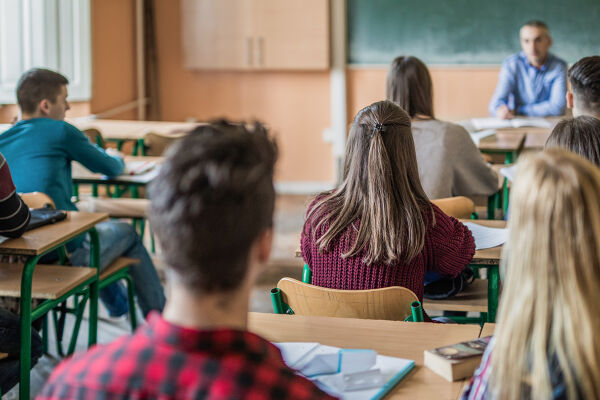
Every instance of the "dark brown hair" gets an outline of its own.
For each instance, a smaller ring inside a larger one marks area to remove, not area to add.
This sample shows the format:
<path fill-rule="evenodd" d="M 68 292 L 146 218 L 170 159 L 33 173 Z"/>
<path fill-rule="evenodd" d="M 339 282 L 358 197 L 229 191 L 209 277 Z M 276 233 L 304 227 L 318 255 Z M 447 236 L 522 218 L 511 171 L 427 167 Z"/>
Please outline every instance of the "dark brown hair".
<path fill-rule="evenodd" d="M 576 62 L 569 70 L 568 75 L 571 86 L 578 108 L 580 108 L 585 112 L 600 116 L 600 56 L 585 57 Z"/>
<path fill-rule="evenodd" d="M 422 61 L 415 57 L 409 56 L 400 56 L 393 61 L 388 71 L 387 80 L 386 99 L 397 104 L 406 111 L 411 118 L 414 118 L 417 113 L 428 117 L 434 118 L 433 105 L 432 82 L 428 69 Z"/>
<path fill-rule="evenodd" d="M 238 287 L 246 275 L 250 248 L 258 237 L 272 226 L 275 194 L 273 184 L 274 165 L 277 157 L 277 147 L 261 123 L 233 125 L 222 119 L 197 128 L 170 147 L 158 176 L 151 185 L 151 222 L 161 246 L 162 252 L 170 274 L 181 284 L 202 292 L 228 291 Z"/>
<path fill-rule="evenodd" d="M 349 257 L 365 252 L 364 263 L 369 264 L 377 262 L 391 263 L 396 260 L 408 262 L 418 255 L 423 248 L 426 228 L 423 216 L 424 211 L 432 209 L 420 182 L 410 120 L 406 112 L 390 101 L 380 101 L 361 110 L 354 119 L 349 135 L 341 186 L 333 191 L 321 194 L 305 220 L 314 238 L 320 227 L 327 227 L 326 231 L 317 241 L 320 251 L 326 251 L 344 230 L 358 221 L 360 225 L 355 241 L 350 249 L 343 257 Z"/>
<path fill-rule="evenodd" d="M 580 116 L 575 118 L 562 120 L 556 125 L 546 143 L 545 148 L 562 148 L 578 154 L 600 167 L 600 120 L 590 116 Z"/>
<path fill-rule="evenodd" d="M 68 79 L 59 73 L 46 69 L 34 68 L 25 72 L 20 78 L 17 85 L 17 101 L 20 108 L 23 113 L 31 114 L 35 113 L 41 101 L 46 99 L 54 103 L 63 86 L 69 83 Z"/>

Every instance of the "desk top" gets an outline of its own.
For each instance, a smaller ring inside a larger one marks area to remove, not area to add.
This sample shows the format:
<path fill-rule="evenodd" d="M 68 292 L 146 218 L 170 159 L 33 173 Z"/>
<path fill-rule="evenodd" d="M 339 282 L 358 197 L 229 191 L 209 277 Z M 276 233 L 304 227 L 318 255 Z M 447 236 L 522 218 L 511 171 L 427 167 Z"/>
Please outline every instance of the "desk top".
<path fill-rule="evenodd" d="M 484 337 L 492 335 L 494 332 L 496 325 L 495 323 L 485 323 L 481 331 L 480 336 L 480 337 Z"/>
<path fill-rule="evenodd" d="M 482 139 L 479 143 L 478 147 L 481 151 L 491 153 L 502 153 L 520 151 L 525 141 L 525 133 L 510 130 L 505 131 L 497 131 L 495 135 Z"/>
<path fill-rule="evenodd" d="M 96 183 L 122 185 L 137 185 L 142 186 L 146 185 L 156 177 L 158 170 L 156 167 L 145 173 L 137 175 L 120 175 L 116 177 L 108 178 L 101 174 L 95 173 L 90 171 L 77 162 L 72 162 L 72 178 L 75 183 L 84 183 L 91 184 Z M 124 156 L 124 162 L 146 161 L 161 164 L 165 158 L 161 156 L 155 156 L 151 157 L 147 156 Z"/>
<path fill-rule="evenodd" d="M 386 399 L 457 399 L 466 381 L 449 382 L 423 366 L 423 354 L 425 350 L 472 339 L 478 337 L 480 329 L 477 325 L 418 323 L 361 319 L 249 313 L 249 330 L 273 342 L 290 341 L 318 342 L 327 345 L 350 348 L 363 348 L 372 349 L 383 355 L 393 356 L 415 360 L 415 369 L 397 385 Z"/>
<path fill-rule="evenodd" d="M 66 219 L 56 223 L 43 226 L 24 233 L 22 237 L 14 239 L 10 239 L 0 244 L 0 254 L 21 255 L 38 255 L 85 232 L 100 222 L 108 219 L 108 215 L 104 213 L 94 213 L 69 211 Z"/>
<path fill-rule="evenodd" d="M 98 129 L 105 139 L 137 140 L 142 138 L 148 133 L 152 132 L 165 135 L 173 134 L 175 135 L 184 133 L 201 124 L 199 123 L 176 122 L 154 121 L 118 120 L 107 120 L 99 119 L 93 120 L 71 119 L 66 120 L 81 130 L 93 128 Z"/>
<path fill-rule="evenodd" d="M 476 264 L 499 265 L 502 250 L 502 246 L 496 246 L 496 247 L 485 249 L 480 250 L 476 250 L 475 254 L 471 262 L 472 264 Z M 461 219 L 461 222 L 469 222 L 474 223 L 493 228 L 506 228 L 506 221 L 502 220 L 471 220 Z"/>

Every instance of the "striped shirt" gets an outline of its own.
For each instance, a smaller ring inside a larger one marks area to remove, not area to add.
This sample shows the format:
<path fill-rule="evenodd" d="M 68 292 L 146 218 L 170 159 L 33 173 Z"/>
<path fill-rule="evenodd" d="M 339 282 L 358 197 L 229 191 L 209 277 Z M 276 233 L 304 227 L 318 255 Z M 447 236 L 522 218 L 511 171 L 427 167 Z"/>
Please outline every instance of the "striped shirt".
<path fill-rule="evenodd" d="M 30 217 L 29 209 L 18 195 L 12 179 L 8 164 L 2 154 L 0 154 L 0 235 L 13 238 L 21 236 L 28 224 Z"/>

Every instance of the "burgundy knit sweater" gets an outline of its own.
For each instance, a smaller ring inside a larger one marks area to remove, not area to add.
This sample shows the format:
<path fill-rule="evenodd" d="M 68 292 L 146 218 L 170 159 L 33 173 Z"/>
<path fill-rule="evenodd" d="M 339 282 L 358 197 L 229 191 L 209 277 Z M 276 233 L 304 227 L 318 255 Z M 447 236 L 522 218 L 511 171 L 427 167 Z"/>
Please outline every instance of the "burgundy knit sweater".
<path fill-rule="evenodd" d="M 356 230 L 350 227 L 333 243 L 328 251 L 321 253 L 311 238 L 310 228 L 316 225 L 316 220 L 306 224 L 301 237 L 301 248 L 304 261 L 308 264 L 312 272 L 312 284 L 323 287 L 348 290 L 358 290 L 397 286 L 405 287 L 413 291 L 422 302 L 423 296 L 425 271 L 432 270 L 446 276 L 455 277 L 469 264 L 475 252 L 475 242 L 468 228 L 456 219 L 445 214 L 436 206 L 432 204 L 435 217 L 434 225 L 430 213 L 425 213 L 424 218 L 427 225 L 424 247 L 421 253 L 408 264 L 394 263 L 387 265 L 380 263 L 367 265 L 363 262 L 364 252 L 352 257 L 344 258 L 340 257 L 351 248 L 356 236 Z M 315 236 L 316 240 L 324 234 L 326 227 L 322 226 Z M 310 211 L 314 203 L 309 206 Z"/>

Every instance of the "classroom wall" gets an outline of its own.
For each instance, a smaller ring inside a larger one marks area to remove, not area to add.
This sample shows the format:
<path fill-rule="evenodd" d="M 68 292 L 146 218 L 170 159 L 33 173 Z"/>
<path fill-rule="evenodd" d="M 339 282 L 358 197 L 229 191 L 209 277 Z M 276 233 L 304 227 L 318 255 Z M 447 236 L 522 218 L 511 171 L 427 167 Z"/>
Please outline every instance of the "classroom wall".
<path fill-rule="evenodd" d="M 430 71 L 433 83 L 434 101 L 434 111 L 437 118 L 455 121 L 468 118 L 488 115 L 487 107 L 496 85 L 499 71 L 499 67 L 473 67 L 469 68 L 455 67 L 439 67 L 431 66 Z M 384 65 L 374 67 L 347 67 L 347 94 L 348 118 L 350 122 L 358 110 L 371 103 L 385 98 L 387 69 Z"/>
<path fill-rule="evenodd" d="M 191 70 L 184 69 L 182 57 L 180 1 L 169 1 L 157 0 L 155 4 L 159 62 L 161 114 L 163 120 L 183 120 L 194 118 L 200 121 L 223 116 L 236 119 L 247 119 L 256 118 L 269 124 L 277 134 L 280 147 L 280 159 L 277 170 L 277 180 L 287 182 L 307 181 L 312 182 L 332 182 L 334 174 L 331 145 L 322 140 L 323 131 L 330 126 L 330 80 L 328 71 L 316 72 L 226 72 Z"/>

